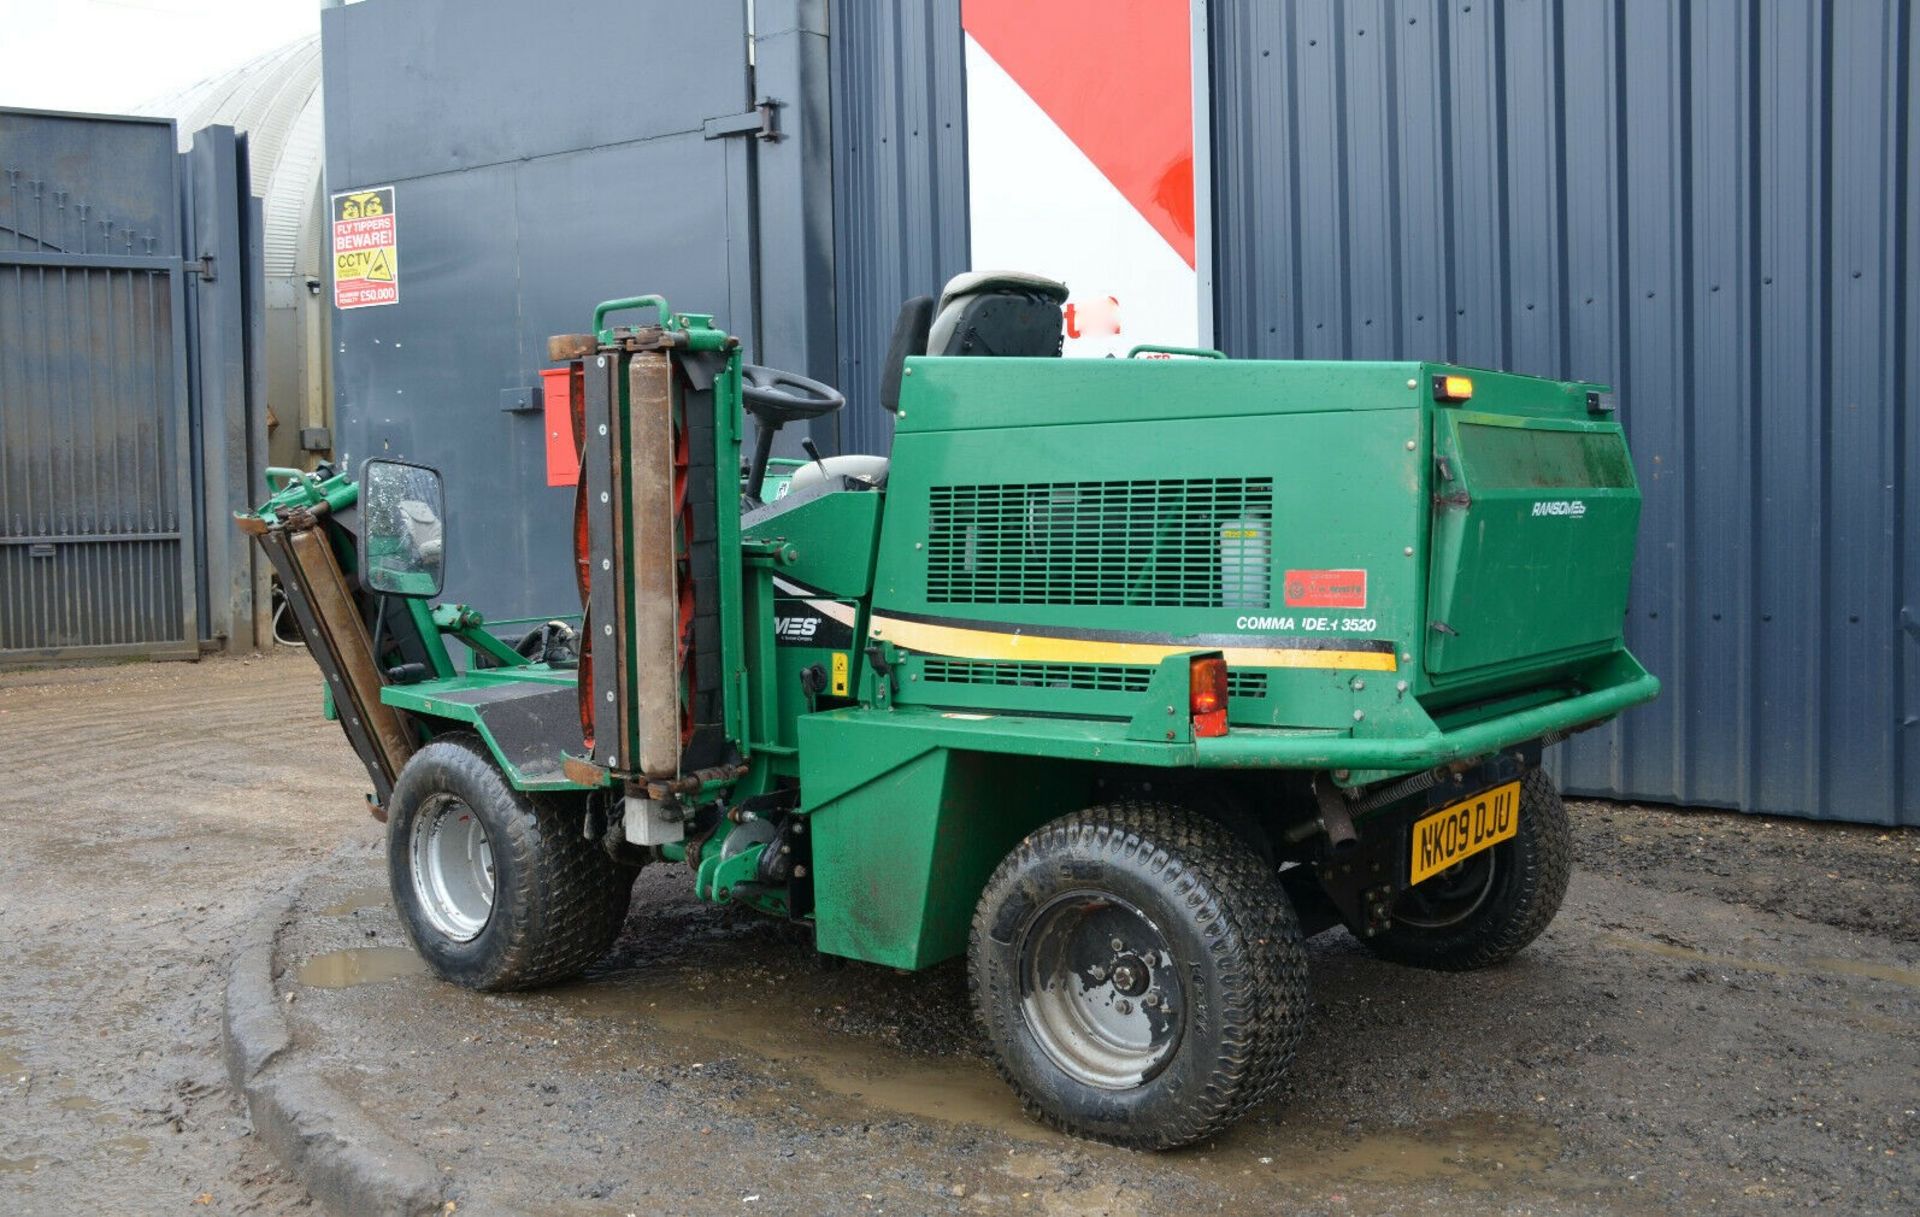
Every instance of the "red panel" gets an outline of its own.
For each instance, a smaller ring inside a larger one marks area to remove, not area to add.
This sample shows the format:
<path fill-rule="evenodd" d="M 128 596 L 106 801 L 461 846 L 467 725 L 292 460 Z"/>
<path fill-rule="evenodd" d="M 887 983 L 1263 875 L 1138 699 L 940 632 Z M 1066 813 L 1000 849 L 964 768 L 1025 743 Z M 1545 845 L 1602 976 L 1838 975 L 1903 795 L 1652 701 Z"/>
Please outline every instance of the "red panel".
<path fill-rule="evenodd" d="M 1195 263 L 1190 13 L 1188 0 L 963 0 L 963 27 L 1065 133 L 1191 266 Z"/>
<path fill-rule="evenodd" d="M 1285 572 L 1284 597 L 1286 606 L 1332 608 L 1365 608 L 1367 601 L 1367 571 L 1350 569 L 1324 570 L 1290 569 Z"/>
<path fill-rule="evenodd" d="M 573 486 L 579 479 L 579 452 L 577 439 L 574 434 L 571 401 L 571 367 L 541 369 L 543 409 L 546 437 L 546 458 L 547 482 L 548 486 Z"/>

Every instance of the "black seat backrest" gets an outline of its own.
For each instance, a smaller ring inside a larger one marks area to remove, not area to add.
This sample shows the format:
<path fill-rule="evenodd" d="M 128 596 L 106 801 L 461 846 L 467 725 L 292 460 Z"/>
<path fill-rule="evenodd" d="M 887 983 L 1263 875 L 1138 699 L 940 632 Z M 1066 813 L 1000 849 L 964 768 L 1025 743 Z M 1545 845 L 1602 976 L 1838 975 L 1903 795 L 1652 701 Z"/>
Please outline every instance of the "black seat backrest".
<path fill-rule="evenodd" d="M 880 403 L 887 411 L 898 413 L 907 357 L 927 354 L 929 333 L 933 319 L 935 301 L 931 296 L 921 295 L 905 301 L 896 319 L 886 356 L 880 387 Z"/>
<path fill-rule="evenodd" d="M 1063 339 L 1063 317 L 1061 307 L 1069 294 L 1065 285 L 1039 276 L 1016 272 L 972 272 L 954 278 L 945 288 L 929 337 L 928 354 L 946 356 L 975 356 L 1052 357 L 1061 354 Z"/>

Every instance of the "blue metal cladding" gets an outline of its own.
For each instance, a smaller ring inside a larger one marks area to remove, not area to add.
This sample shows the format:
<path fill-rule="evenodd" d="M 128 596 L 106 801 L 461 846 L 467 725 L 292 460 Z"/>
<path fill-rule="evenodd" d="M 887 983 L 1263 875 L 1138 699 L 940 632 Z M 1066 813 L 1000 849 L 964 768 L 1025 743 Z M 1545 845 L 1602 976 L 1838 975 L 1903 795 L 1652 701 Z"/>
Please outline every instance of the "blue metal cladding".
<path fill-rule="evenodd" d="M 891 448 L 892 418 L 876 404 L 878 383 L 894 320 L 905 298 L 937 292 L 948 278 L 968 268 L 968 217 L 966 202 L 964 55 L 958 0 L 893 5 L 836 0 L 830 12 L 836 287 L 840 387 L 848 395 L 849 407 L 841 412 L 843 451 L 884 453 Z"/>
<path fill-rule="evenodd" d="M 1237 356 L 1355 358 L 1433 357 L 1616 385 L 1646 500 L 1627 634 L 1638 656 L 1667 683 L 1662 700 L 1565 746 L 1558 768 L 1569 791 L 1866 822 L 1920 824 L 1920 445 L 1911 378 L 1920 350 L 1914 293 L 1920 279 L 1915 12 L 1906 0 L 1505 0 L 1214 0 L 1211 11 L 1219 344 Z"/>

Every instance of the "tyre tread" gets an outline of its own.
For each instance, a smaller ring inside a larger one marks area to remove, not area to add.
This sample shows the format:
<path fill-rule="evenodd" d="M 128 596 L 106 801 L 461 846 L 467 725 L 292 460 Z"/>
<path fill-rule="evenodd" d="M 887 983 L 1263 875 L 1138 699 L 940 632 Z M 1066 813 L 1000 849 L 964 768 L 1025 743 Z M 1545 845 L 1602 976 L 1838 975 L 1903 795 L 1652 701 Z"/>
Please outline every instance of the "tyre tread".
<path fill-rule="evenodd" d="M 493 832 L 492 848 L 511 855 L 516 873 L 527 876 L 532 889 L 525 916 L 514 918 L 479 968 L 468 974 L 446 976 L 455 982 L 484 992 L 535 988 L 577 975 L 609 950 L 626 920 L 635 870 L 614 860 L 601 845 L 582 836 L 576 813 L 549 796 L 514 789 L 492 759 L 482 739 L 462 731 L 438 737 L 410 759 L 393 796 L 396 807 L 438 771 L 456 775 L 510 811 L 503 841 Z M 419 947 L 418 932 L 403 907 L 402 922 Z M 390 838 L 389 850 L 405 851 L 407 843 Z M 495 916 L 505 907 L 496 895 Z"/>
<path fill-rule="evenodd" d="M 1363 941 L 1374 954 L 1392 962 L 1439 971 L 1472 971 L 1505 963 L 1537 938 L 1556 916 L 1566 893 L 1573 867 L 1571 825 L 1563 801 L 1549 774 L 1536 767 L 1523 780 L 1520 811 L 1530 846 L 1509 851 L 1523 863 L 1517 886 L 1500 893 L 1497 902 L 1467 929 L 1447 931 L 1392 929 Z"/>
<path fill-rule="evenodd" d="M 1123 1132 L 1088 1127 L 1046 1103 L 1010 1066 L 999 1046 L 1020 1019 L 1018 994 L 1005 994 L 986 982 L 980 964 L 969 967 L 969 988 L 974 1010 L 995 1050 L 995 1065 L 1031 1117 L 1060 1131 L 1130 1148 L 1168 1149 L 1219 1134 L 1276 1091 L 1301 1039 L 1307 1007 L 1307 962 L 1298 920 L 1277 879 L 1250 845 L 1219 821 L 1173 804 L 1130 800 L 1093 807 L 1055 820 L 1024 839 L 1003 861 L 989 881 L 975 915 L 970 956 L 979 958 L 999 895 L 1023 873 L 1057 855 L 1095 856 L 1141 863 L 1205 929 L 1218 963 L 1226 1020 L 1220 1052 L 1201 1085 L 1189 1089 L 1150 1126 L 1134 1126 Z"/>

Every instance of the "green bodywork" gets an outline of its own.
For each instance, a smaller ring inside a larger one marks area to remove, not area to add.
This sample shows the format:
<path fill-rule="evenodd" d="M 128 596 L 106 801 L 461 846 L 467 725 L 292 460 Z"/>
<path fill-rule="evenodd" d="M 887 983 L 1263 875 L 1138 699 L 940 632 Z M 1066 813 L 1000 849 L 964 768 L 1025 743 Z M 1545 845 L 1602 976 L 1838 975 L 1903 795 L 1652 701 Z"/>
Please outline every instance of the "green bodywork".
<path fill-rule="evenodd" d="M 688 797 L 730 807 L 771 792 L 792 792 L 810 844 L 809 910 L 754 882 L 760 843 L 723 858 L 727 816 L 698 847 L 655 847 L 661 857 L 696 859 L 699 894 L 811 919 L 821 951 L 908 968 L 925 967 L 962 952 L 976 899 L 990 871 L 1025 833 L 1096 800 L 1099 783 L 1116 773 L 1270 771 L 1275 833 L 1312 821 L 1315 812 L 1282 799 L 1282 774 L 1311 772 L 1350 789 L 1593 726 L 1658 691 L 1621 639 L 1640 498 L 1619 423 L 1594 409 L 1603 387 L 1421 363 L 1282 362 L 1195 358 L 1102 360 L 921 357 L 909 361 L 885 487 L 779 497 L 798 463 L 775 465 L 766 508 L 743 524 L 722 495 L 719 595 L 726 628 L 725 724 L 740 774 Z M 456 723 L 488 734 L 483 709 L 450 697 L 501 682 L 572 683 L 576 674 L 524 663 L 467 610 L 439 607 L 426 624 L 505 665 L 460 672 L 439 643 L 430 678 L 382 690 L 429 735 Z M 1228 733 L 1196 738 L 1186 699 L 1192 657 L 1215 652 L 1229 664 Z M 714 393 L 718 468 L 738 468 L 742 418 L 737 350 Z M 521 788 L 578 792 L 623 781 L 617 772 L 583 783 L 507 767 Z M 704 318 L 668 314 L 684 330 L 687 349 L 722 349 Z M 1436 377 L 1470 376 L 1470 400 L 1437 400 Z M 276 496 L 343 492 L 295 480 Z"/>

